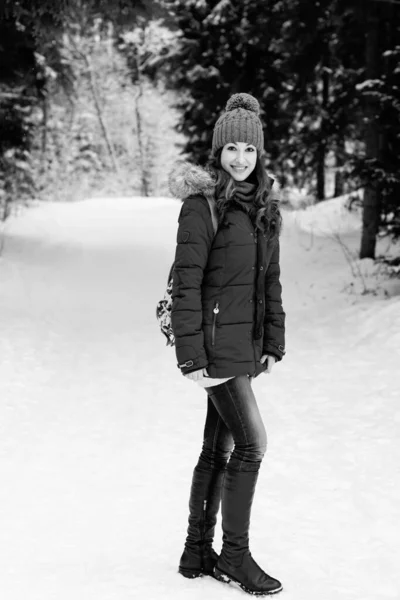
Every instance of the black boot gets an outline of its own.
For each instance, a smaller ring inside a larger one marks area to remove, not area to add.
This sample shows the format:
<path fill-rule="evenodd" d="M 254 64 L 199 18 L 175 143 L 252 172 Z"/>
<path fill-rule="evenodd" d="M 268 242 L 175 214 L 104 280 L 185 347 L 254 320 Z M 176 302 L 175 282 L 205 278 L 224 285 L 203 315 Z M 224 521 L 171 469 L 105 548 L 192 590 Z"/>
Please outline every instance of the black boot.
<path fill-rule="evenodd" d="M 266 574 L 252 558 L 249 548 L 249 532 L 251 508 L 259 472 L 238 472 L 227 469 L 222 490 L 222 501 L 221 508 L 222 516 L 223 544 L 220 556 L 214 570 L 214 576 L 218 579 L 227 583 L 234 581 L 247 593 L 255 595 L 264 595 L 276 593 L 282 590 L 282 586 L 280 582 Z"/>
<path fill-rule="evenodd" d="M 180 560 L 179 571 L 183 576 L 190 578 L 198 577 L 203 574 L 213 575 L 213 570 L 219 555 L 213 550 L 212 545 L 220 502 L 222 481 L 225 473 L 225 469 L 203 471 L 196 466 L 194 470 L 189 501 L 189 520 L 188 533 L 185 544 L 185 548 Z"/>

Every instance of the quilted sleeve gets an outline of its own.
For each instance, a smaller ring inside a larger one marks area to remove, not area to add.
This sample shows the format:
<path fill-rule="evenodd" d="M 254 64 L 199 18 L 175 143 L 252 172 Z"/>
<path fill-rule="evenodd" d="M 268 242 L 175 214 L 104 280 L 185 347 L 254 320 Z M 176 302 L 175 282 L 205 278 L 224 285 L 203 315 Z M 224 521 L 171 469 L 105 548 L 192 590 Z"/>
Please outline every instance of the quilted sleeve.
<path fill-rule="evenodd" d="M 208 361 L 204 347 L 204 338 L 202 328 L 202 312 L 201 287 L 203 276 L 214 235 L 210 212 L 206 200 L 198 197 L 190 197 L 184 201 L 178 221 L 177 243 L 175 257 L 175 264 L 173 274 L 171 324 L 175 338 L 175 348 L 178 366 L 183 374 L 207 367 Z"/>
<path fill-rule="evenodd" d="M 275 356 L 279 362 L 285 353 L 285 314 L 282 307 L 282 287 L 280 281 L 280 247 L 279 239 L 272 256 L 265 277 L 265 309 L 264 326 L 263 349 L 263 354 L 270 354 Z"/>

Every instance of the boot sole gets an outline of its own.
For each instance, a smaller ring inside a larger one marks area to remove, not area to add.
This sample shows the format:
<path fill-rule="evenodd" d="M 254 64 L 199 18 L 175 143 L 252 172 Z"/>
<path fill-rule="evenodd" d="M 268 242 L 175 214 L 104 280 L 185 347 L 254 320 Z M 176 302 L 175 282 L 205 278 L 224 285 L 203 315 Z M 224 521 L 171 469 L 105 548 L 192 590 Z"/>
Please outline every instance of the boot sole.
<path fill-rule="evenodd" d="M 203 575 L 203 571 L 202 570 L 194 569 L 188 569 L 183 567 L 179 567 L 178 572 L 182 575 L 187 578 L 191 578 L 191 579 L 199 577 Z"/>
<path fill-rule="evenodd" d="M 282 585 L 274 590 L 268 591 L 255 591 L 251 590 L 239 581 L 232 576 L 225 573 L 216 567 L 214 569 L 214 578 L 220 581 L 228 584 L 232 582 L 236 583 L 242 590 L 251 595 L 259 596 L 272 595 L 278 593 L 284 589 Z"/>
<path fill-rule="evenodd" d="M 214 577 L 214 571 L 209 571 L 194 569 L 190 569 L 182 567 L 178 567 L 178 572 L 182 575 L 187 578 L 191 578 L 191 579 L 200 577 L 204 575 L 212 577 Z"/>

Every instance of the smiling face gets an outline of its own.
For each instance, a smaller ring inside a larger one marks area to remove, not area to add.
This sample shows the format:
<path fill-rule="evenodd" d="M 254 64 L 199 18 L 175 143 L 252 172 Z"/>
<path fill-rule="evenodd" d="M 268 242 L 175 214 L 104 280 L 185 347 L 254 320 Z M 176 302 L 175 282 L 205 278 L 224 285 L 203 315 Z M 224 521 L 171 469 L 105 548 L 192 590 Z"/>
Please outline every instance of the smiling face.
<path fill-rule="evenodd" d="M 257 151 L 254 145 L 241 142 L 232 142 L 223 147 L 221 155 L 221 165 L 232 177 L 235 181 L 244 181 L 252 172 L 256 166 L 257 156 Z"/>

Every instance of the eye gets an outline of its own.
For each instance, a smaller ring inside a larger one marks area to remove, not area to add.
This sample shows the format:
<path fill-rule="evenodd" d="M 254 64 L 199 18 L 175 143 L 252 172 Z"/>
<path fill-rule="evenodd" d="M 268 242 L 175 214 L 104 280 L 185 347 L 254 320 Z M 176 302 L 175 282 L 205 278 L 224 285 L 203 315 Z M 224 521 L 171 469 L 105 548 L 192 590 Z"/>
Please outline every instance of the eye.
<path fill-rule="evenodd" d="M 255 151 L 255 148 L 251 146 L 252 147 L 248 147 L 247 146 L 246 151 L 253 152 Z"/>
<path fill-rule="evenodd" d="M 229 151 L 236 150 L 236 146 L 230 145 L 227 147 L 228 152 Z"/>

